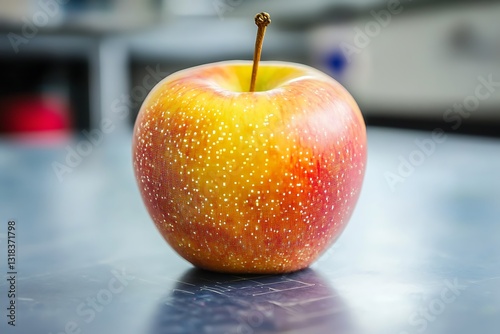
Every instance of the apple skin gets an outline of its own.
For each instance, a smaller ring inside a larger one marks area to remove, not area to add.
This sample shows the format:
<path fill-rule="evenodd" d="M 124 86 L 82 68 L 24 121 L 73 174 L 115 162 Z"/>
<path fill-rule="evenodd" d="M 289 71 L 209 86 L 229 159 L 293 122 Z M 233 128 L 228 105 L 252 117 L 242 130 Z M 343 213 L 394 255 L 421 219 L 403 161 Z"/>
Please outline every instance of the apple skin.
<path fill-rule="evenodd" d="M 133 162 L 135 174 L 144 202 L 158 230 L 175 251 L 195 266 L 214 271 L 230 273 L 286 273 L 306 268 L 326 250 L 341 234 L 349 220 L 360 193 L 366 165 L 366 128 L 358 106 L 347 90 L 329 76 L 308 66 L 282 62 L 260 62 L 255 92 L 248 92 L 252 64 L 246 60 L 208 64 L 177 72 L 165 78 L 154 87 L 143 103 L 135 124 L 133 138 Z"/>

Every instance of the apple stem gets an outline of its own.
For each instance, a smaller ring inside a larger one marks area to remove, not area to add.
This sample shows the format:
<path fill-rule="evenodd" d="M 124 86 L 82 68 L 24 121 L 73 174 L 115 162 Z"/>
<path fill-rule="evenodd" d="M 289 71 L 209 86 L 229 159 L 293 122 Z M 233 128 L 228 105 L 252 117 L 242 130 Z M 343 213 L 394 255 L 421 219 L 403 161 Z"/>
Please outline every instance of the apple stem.
<path fill-rule="evenodd" d="M 262 49 L 264 37 L 267 25 L 271 24 L 271 19 L 269 14 L 265 12 L 261 12 L 263 13 L 258 13 L 255 17 L 255 23 L 258 27 L 255 48 L 254 53 L 252 73 L 250 87 L 250 92 L 255 92 L 255 87 L 258 67 L 261 56 Z"/>

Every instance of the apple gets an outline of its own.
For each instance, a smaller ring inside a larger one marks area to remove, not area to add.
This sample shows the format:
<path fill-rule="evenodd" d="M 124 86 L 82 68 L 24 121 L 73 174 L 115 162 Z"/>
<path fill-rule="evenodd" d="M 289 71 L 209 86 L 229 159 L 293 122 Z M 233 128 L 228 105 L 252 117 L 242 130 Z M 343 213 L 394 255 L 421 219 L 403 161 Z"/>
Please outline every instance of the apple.
<path fill-rule="evenodd" d="M 135 175 L 146 207 L 160 233 L 176 252 L 197 267 L 225 273 L 286 273 L 306 268 L 338 238 L 348 222 L 359 196 L 366 166 L 366 129 L 361 113 L 353 97 L 334 79 L 311 67 L 288 62 L 261 62 L 253 91 L 247 91 L 252 74 L 252 63 L 248 61 L 227 61 L 194 67 L 170 75 L 157 84 L 146 98 L 138 114 L 133 133 L 133 163 Z"/>

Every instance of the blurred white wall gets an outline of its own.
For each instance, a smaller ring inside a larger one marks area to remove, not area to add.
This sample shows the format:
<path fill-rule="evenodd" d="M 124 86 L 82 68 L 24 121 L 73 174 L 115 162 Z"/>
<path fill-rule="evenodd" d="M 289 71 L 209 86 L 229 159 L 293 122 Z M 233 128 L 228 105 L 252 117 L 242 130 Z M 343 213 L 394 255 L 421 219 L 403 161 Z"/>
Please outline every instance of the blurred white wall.
<path fill-rule="evenodd" d="M 474 96 L 476 88 L 480 82 L 479 77 L 490 78 L 500 84 L 500 40 L 498 36 L 500 29 L 500 3 L 474 4 L 459 6 L 450 6 L 434 9 L 420 9 L 406 12 L 402 5 L 398 14 L 392 14 L 385 7 L 374 11 L 378 15 L 372 15 L 347 23 L 320 27 L 312 31 L 310 37 L 312 62 L 326 71 L 334 72 L 329 68 L 328 56 L 342 50 L 347 57 L 343 73 L 331 73 L 344 83 L 366 108 L 362 108 L 368 113 L 373 112 L 395 115 L 423 116 L 433 118 L 441 118 L 446 109 L 464 101 L 468 96 Z M 488 98 L 480 100 L 480 104 L 471 115 L 471 119 L 500 119 L 500 86 Z"/>

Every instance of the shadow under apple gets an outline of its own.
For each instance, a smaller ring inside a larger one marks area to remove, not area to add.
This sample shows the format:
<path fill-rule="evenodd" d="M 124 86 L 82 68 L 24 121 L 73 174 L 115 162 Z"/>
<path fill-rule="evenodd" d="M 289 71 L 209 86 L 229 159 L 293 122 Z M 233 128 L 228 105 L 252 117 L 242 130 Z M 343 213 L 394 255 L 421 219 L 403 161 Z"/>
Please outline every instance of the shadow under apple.
<path fill-rule="evenodd" d="M 162 299 L 153 317 L 150 333 L 216 333 L 220 334 L 273 333 L 355 333 L 347 305 L 334 289 L 318 274 L 312 268 L 285 275 L 230 275 L 211 272 L 193 268 L 184 273 L 172 291 Z"/>

